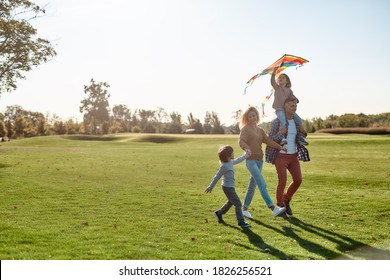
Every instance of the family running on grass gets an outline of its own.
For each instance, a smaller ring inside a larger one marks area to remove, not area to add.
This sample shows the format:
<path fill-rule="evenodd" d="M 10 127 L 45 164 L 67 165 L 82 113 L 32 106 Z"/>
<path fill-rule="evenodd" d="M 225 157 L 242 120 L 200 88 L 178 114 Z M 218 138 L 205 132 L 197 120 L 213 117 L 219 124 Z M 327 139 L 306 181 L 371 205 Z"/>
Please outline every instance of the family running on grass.
<path fill-rule="evenodd" d="M 269 134 L 259 127 L 260 117 L 258 110 L 254 107 L 249 107 L 241 117 L 240 128 L 239 145 L 245 152 L 241 157 L 235 158 L 233 148 L 227 145 L 220 148 L 218 154 L 221 165 L 205 192 L 210 193 L 221 178 L 222 189 L 227 199 L 226 203 L 218 210 L 213 213 L 219 223 L 224 223 L 223 215 L 227 213 L 232 206 L 234 206 L 238 225 L 244 228 L 251 227 L 249 223 L 245 222 L 245 218 L 254 219 L 248 210 L 254 195 L 257 186 L 266 205 L 272 212 L 272 216 L 287 219 L 293 214 L 290 204 L 292 199 L 302 182 L 302 175 L 299 160 L 310 161 L 308 150 L 303 146 L 308 144 L 306 140 L 307 133 L 303 127 L 301 118 L 296 113 L 298 100 L 293 94 L 289 77 L 285 74 L 280 74 L 276 82 L 275 75 L 277 67 L 271 77 L 271 83 L 275 91 L 275 99 L 273 105 L 277 118 L 272 121 Z M 235 190 L 234 165 L 246 160 L 246 166 L 250 173 L 250 178 L 243 205 Z M 262 172 L 264 154 L 262 148 L 262 143 L 266 144 L 265 157 L 266 162 L 275 165 L 278 181 L 276 192 L 276 206 L 267 191 L 267 187 Z M 286 190 L 287 178 L 287 170 L 292 175 L 292 181 Z"/>

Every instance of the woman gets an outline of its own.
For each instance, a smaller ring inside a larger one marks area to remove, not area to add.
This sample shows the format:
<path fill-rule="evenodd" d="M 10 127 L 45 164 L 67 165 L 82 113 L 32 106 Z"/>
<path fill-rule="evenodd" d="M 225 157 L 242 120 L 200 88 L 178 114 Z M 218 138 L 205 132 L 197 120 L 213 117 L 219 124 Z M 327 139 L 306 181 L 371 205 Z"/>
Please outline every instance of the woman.
<path fill-rule="evenodd" d="M 281 214 L 285 212 L 286 208 L 275 206 L 269 195 L 266 187 L 266 183 L 262 175 L 263 157 L 262 145 L 263 143 L 278 150 L 287 151 L 284 147 L 275 142 L 268 137 L 263 129 L 258 126 L 258 124 L 260 119 L 258 110 L 254 107 L 249 107 L 242 116 L 240 124 L 241 132 L 240 130 L 239 146 L 251 155 L 246 160 L 246 165 L 251 175 L 244 201 L 243 212 L 244 217 L 252 219 L 252 215 L 249 213 L 248 208 L 251 202 L 257 185 L 260 191 L 261 195 L 267 206 L 267 207 L 271 209 L 274 217 L 280 216 Z"/>

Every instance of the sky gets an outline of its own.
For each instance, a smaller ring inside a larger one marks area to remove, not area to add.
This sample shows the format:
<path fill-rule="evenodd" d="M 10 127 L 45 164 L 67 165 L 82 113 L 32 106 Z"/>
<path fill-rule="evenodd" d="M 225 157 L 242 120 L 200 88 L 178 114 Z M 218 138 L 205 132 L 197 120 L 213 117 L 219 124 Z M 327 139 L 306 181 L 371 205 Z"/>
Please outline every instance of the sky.
<path fill-rule="evenodd" d="M 16 90 L 9 93 L 3 93 L 0 98 L 0 112 L 4 112 L 7 106 L 18 105 L 27 110 L 58 116 L 65 120 L 71 118 L 81 121 L 80 102 L 86 97 L 84 86 L 90 84 L 91 79 L 109 84 L 110 108 L 121 103 L 133 111 L 137 109 L 154 110 L 161 107 L 168 113 L 179 113 L 185 123 L 190 112 L 203 123 L 206 112 L 216 112 L 224 125 L 234 124 L 233 113 L 254 106 L 261 107 L 261 103 L 271 88 L 269 75 L 258 78 L 244 95 L 246 82 L 285 54 L 291 54 L 310 60 L 303 67 L 286 69 L 285 73 L 290 77 L 294 94 L 299 98 L 298 114 L 305 119 L 352 113 L 376 114 L 390 112 L 390 85 L 389 81 L 390 43 L 390 0 L 326 0 L 322 1 L 300 0 L 291 1 L 287 0 L 136 0 L 34 0 L 36 4 L 47 7 L 45 16 L 33 21 L 32 25 L 38 30 L 38 35 L 51 41 L 57 52 L 58 56 L 26 73 L 26 80 L 18 80 Z M 274 117 L 271 98 L 265 107 L 266 116 L 261 121 L 271 121 Z"/>

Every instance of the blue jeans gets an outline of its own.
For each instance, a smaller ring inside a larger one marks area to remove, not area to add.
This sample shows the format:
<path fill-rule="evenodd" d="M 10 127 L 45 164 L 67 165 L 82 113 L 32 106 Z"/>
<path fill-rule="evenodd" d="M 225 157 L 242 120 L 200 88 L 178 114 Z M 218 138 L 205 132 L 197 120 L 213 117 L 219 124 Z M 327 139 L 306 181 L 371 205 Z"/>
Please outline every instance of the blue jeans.
<path fill-rule="evenodd" d="M 266 187 L 266 183 L 261 173 L 263 164 L 263 160 L 246 160 L 246 165 L 251 175 L 244 201 L 244 208 L 248 208 L 253 198 L 255 192 L 256 186 L 257 185 L 260 191 L 260 193 L 268 208 L 274 206 L 274 204 L 271 199 L 269 195 Z"/>
<path fill-rule="evenodd" d="M 242 213 L 242 205 L 240 200 L 235 190 L 235 188 L 227 187 L 222 187 L 223 191 L 225 194 L 228 200 L 219 210 L 219 214 L 223 215 L 224 214 L 228 212 L 230 208 L 234 205 L 235 207 L 235 211 L 238 224 L 244 221 L 244 217 Z"/>

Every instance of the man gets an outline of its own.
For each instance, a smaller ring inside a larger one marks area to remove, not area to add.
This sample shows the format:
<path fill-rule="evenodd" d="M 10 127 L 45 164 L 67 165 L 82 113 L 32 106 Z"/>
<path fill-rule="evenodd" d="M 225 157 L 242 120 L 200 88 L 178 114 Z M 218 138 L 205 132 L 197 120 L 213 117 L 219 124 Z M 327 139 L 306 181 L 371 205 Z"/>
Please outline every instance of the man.
<path fill-rule="evenodd" d="M 293 214 L 290 204 L 291 199 L 301 184 L 302 180 L 301 170 L 299 160 L 306 161 L 310 161 L 308 150 L 305 148 L 299 140 L 300 138 L 298 125 L 294 119 L 294 114 L 297 109 L 297 104 L 299 100 L 293 96 L 286 99 L 284 106 L 287 122 L 287 136 L 286 141 L 281 142 L 284 137 L 279 131 L 280 123 L 279 119 L 272 120 L 269 136 L 271 139 L 287 148 L 287 152 L 277 150 L 267 146 L 266 149 L 266 162 L 274 164 L 276 168 L 278 179 L 278 184 L 276 192 L 277 205 L 280 207 L 286 207 L 286 213 L 282 216 L 286 219 Z M 292 177 L 292 181 L 285 192 L 287 181 L 287 169 Z"/>

